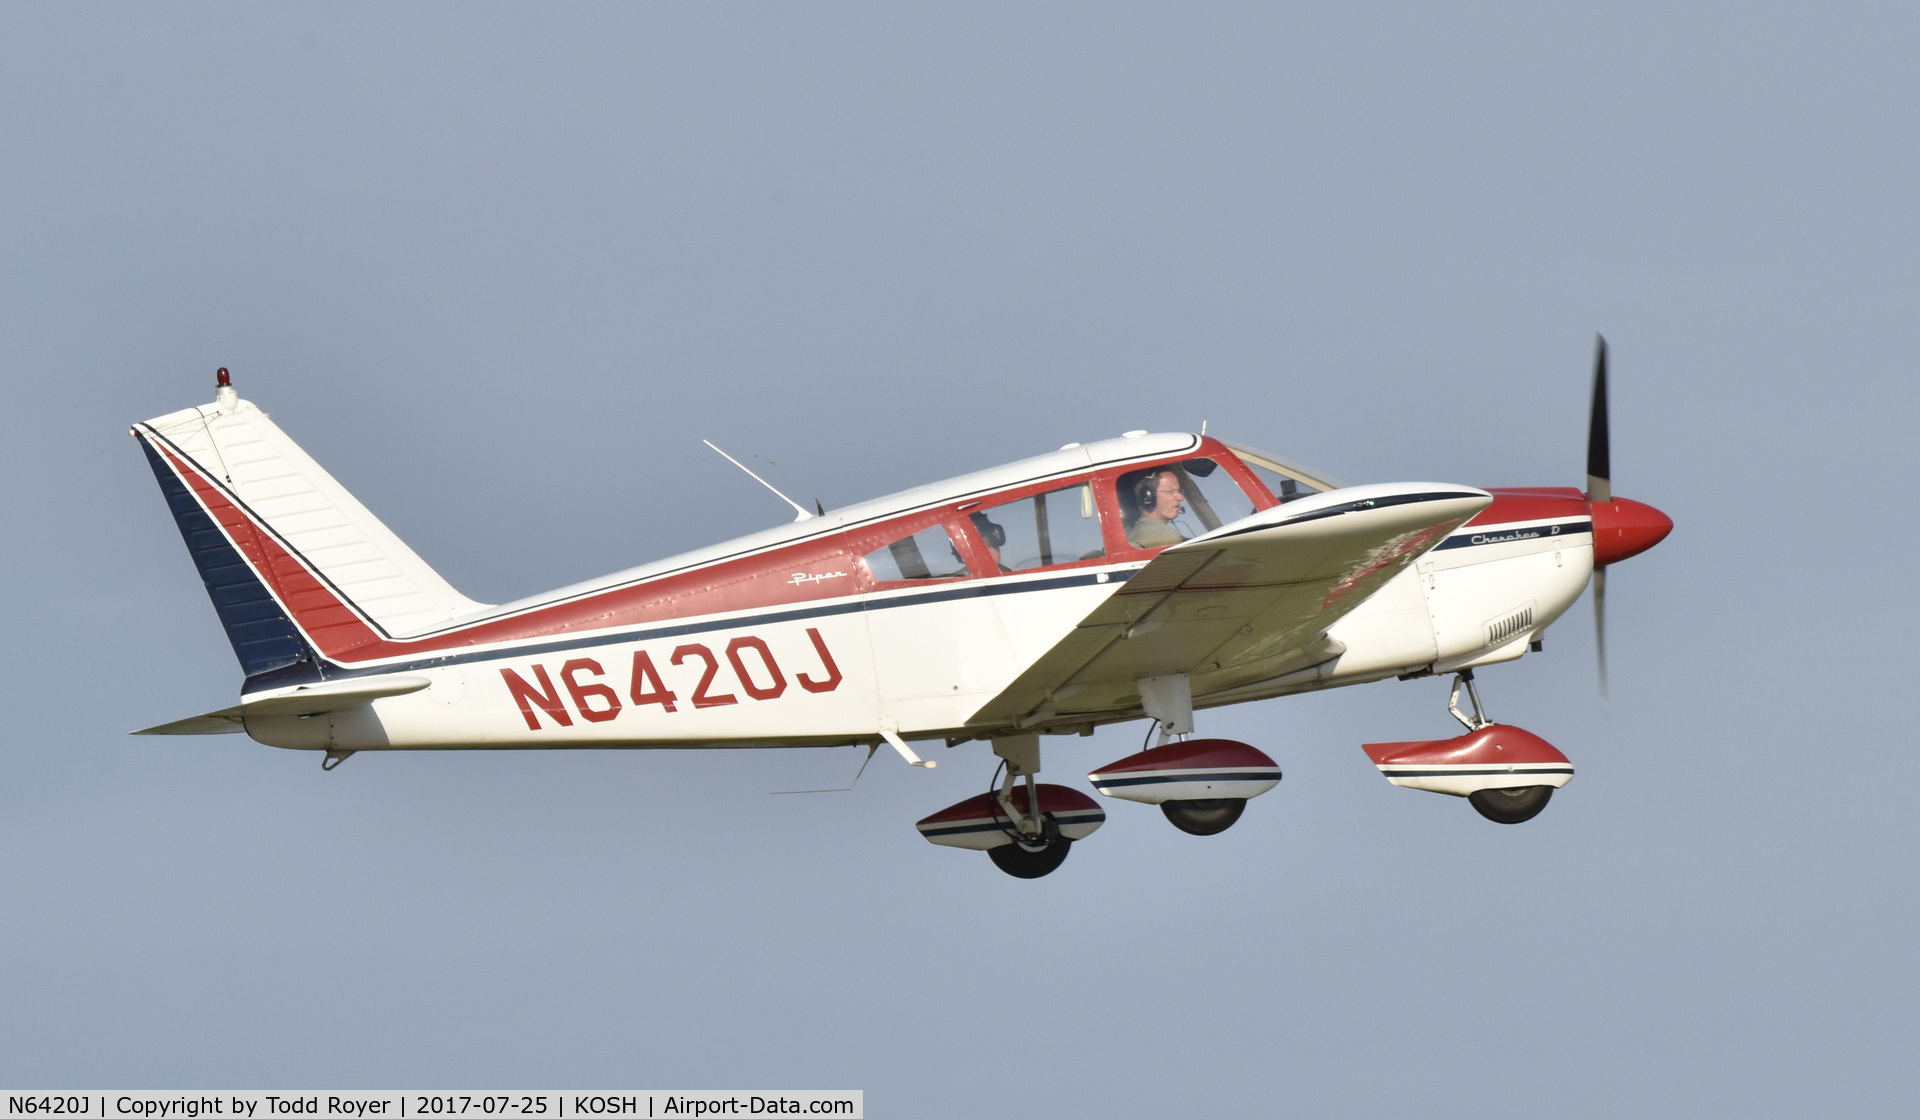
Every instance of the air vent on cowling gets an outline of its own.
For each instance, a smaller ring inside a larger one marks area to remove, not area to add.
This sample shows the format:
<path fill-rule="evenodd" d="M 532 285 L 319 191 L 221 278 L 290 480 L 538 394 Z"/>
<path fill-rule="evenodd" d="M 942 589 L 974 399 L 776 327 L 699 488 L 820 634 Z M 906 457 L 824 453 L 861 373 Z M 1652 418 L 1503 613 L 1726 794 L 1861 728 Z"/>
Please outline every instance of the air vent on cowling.
<path fill-rule="evenodd" d="M 1501 645 L 1531 628 L 1534 621 L 1534 604 L 1530 603 L 1498 620 L 1486 624 L 1488 645 L 1493 646 Z"/>

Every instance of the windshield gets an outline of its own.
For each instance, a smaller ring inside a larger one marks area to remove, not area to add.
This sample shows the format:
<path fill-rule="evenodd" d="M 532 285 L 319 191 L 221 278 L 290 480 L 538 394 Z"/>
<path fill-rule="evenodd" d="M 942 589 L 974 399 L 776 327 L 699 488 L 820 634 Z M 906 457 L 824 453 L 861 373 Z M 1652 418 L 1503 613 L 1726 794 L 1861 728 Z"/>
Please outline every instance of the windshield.
<path fill-rule="evenodd" d="M 1228 443 L 1228 447 L 1250 468 L 1259 480 L 1280 503 L 1285 503 L 1307 495 L 1340 488 L 1340 483 L 1277 457 L 1236 444 Z"/>

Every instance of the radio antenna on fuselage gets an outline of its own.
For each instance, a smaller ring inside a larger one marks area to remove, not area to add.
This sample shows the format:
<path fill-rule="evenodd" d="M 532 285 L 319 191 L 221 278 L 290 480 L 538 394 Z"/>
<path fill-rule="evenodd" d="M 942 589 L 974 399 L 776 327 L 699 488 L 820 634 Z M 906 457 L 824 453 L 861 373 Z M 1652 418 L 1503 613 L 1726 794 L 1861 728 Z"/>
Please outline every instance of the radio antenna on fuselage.
<path fill-rule="evenodd" d="M 816 514 L 808 511 L 743 464 L 710 441 L 703 439 L 703 443 L 772 492 L 797 511 L 796 522 L 812 519 Z"/>

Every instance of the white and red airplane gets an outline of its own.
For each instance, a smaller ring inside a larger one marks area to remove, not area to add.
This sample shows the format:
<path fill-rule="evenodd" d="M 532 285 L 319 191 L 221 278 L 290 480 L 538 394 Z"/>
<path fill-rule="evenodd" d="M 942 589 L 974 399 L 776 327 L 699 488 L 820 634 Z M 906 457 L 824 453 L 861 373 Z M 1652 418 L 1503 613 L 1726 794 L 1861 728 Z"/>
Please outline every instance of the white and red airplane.
<path fill-rule="evenodd" d="M 1659 543 L 1673 523 L 1653 507 L 1610 495 L 1604 340 L 1596 360 L 1587 488 L 1482 489 L 1434 482 L 1343 487 L 1292 463 L 1205 435 L 1131 432 L 831 511 L 807 512 L 781 527 L 501 606 L 459 594 L 236 390 L 222 368 L 215 401 L 133 425 L 246 676 L 237 706 L 138 732 L 143 735 L 245 732 L 263 745 L 323 752 L 325 770 L 357 752 L 385 750 L 828 746 L 887 744 L 919 766 L 911 741 L 986 742 L 1001 763 L 988 792 L 923 819 L 917 827 L 933 843 L 988 852 L 1000 869 L 1027 879 L 1050 873 L 1105 817 L 1096 800 L 1069 786 L 1037 783 L 1043 738 L 1146 717 L 1157 723 L 1158 744 L 1087 775 L 1101 795 L 1152 804 L 1187 833 L 1219 833 L 1282 776 L 1271 758 L 1247 743 L 1193 738 L 1195 710 L 1370 681 L 1454 673 L 1450 710 L 1468 729 L 1458 739 L 1366 745 L 1370 758 L 1393 784 L 1467 797 L 1485 817 L 1510 824 L 1532 818 L 1574 771 L 1566 757 L 1535 735 L 1484 717 L 1471 670 L 1523 656 L 1593 581 L 1598 610 L 1606 567 Z"/>

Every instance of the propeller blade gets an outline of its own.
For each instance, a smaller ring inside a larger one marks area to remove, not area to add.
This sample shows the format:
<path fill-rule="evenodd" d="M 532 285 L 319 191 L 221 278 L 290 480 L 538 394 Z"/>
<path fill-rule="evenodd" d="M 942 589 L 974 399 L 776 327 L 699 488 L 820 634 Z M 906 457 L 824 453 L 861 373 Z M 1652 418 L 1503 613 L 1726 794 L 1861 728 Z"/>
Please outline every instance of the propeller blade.
<path fill-rule="evenodd" d="M 1607 391 L 1607 345 L 1603 336 L 1597 335 L 1587 463 L 1588 482 L 1586 495 L 1590 503 L 1603 503 L 1611 501 L 1611 481 Z"/>
<path fill-rule="evenodd" d="M 1606 567 L 1594 569 L 1592 580 L 1595 621 L 1596 647 L 1599 687 L 1603 699 L 1608 696 L 1608 686 L 1605 632 L 1605 603 Z"/>

